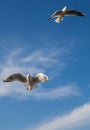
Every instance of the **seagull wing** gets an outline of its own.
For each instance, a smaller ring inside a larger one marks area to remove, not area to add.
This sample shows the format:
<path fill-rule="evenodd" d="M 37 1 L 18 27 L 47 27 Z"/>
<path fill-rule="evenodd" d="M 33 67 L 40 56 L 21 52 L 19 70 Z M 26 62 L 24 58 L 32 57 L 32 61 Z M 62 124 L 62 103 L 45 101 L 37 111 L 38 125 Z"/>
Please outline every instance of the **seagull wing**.
<path fill-rule="evenodd" d="M 48 76 L 42 73 L 38 73 L 34 78 L 33 76 L 33 83 L 45 82 L 48 81 Z"/>
<path fill-rule="evenodd" d="M 61 11 L 57 11 L 55 12 L 51 15 L 52 16 L 47 19 L 49 20 L 53 18 L 57 17 L 63 12 Z"/>
<path fill-rule="evenodd" d="M 57 11 L 52 15 L 58 16 L 62 14 L 63 12 L 64 11 L 59 11 L 61 10 Z"/>
<path fill-rule="evenodd" d="M 39 77 L 32 77 L 33 85 L 34 85 L 40 82 L 41 81 L 37 78 Z"/>
<path fill-rule="evenodd" d="M 67 16 L 70 15 L 83 16 L 87 15 L 85 14 L 75 10 L 68 10 L 65 15 Z"/>
<path fill-rule="evenodd" d="M 22 82 L 26 82 L 26 77 L 19 73 L 15 73 L 17 74 L 12 74 L 5 78 L 4 78 L 3 82 L 12 82 L 17 80 Z"/>

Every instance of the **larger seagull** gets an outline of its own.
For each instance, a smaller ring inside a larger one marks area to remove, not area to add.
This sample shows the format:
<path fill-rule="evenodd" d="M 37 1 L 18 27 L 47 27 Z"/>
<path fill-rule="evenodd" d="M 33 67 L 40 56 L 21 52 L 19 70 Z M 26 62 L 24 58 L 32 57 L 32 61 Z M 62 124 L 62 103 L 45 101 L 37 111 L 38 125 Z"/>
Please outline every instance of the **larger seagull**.
<path fill-rule="evenodd" d="M 52 19 L 56 17 L 55 22 L 59 23 L 63 20 L 64 16 L 83 16 L 87 15 L 83 13 L 76 10 L 68 10 L 66 6 L 61 10 L 57 11 L 54 13 L 52 15 L 48 20 Z"/>
<path fill-rule="evenodd" d="M 39 83 L 41 82 L 45 82 L 48 81 L 48 76 L 46 76 L 46 75 L 42 73 L 38 73 L 35 77 L 33 77 L 29 74 L 25 76 L 19 73 L 14 73 L 16 74 L 12 74 L 8 76 L 3 79 L 3 82 L 8 82 L 19 81 L 23 83 L 25 83 L 25 84 L 27 88 L 27 90 L 31 90 L 34 88 L 32 87 Z"/>

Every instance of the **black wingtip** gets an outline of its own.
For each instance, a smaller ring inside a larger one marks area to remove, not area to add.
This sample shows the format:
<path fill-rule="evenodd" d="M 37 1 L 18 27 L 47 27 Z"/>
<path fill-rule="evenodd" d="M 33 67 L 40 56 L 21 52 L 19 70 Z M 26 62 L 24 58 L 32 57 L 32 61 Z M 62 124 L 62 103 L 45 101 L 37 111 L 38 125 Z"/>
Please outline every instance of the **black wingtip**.
<path fill-rule="evenodd" d="M 86 16 L 88 14 L 82 13 L 78 16 Z"/>
<path fill-rule="evenodd" d="M 11 82 L 9 80 L 5 79 L 3 79 L 3 82 Z"/>
<path fill-rule="evenodd" d="M 3 82 L 5 82 L 7 81 L 3 79 Z"/>
<path fill-rule="evenodd" d="M 50 20 L 52 18 L 50 17 L 47 19 Z"/>

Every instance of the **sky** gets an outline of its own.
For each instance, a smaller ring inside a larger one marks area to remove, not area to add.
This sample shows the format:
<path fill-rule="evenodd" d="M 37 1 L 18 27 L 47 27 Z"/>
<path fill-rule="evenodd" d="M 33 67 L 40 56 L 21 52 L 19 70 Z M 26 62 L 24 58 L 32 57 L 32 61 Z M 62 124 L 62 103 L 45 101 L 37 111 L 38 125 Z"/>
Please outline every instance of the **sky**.
<path fill-rule="evenodd" d="M 90 30 L 90 0 L 7 0 L 0 0 L 0 130 L 81 130 L 90 130 L 90 66 L 90 36 L 89 38 Z M 13 73 L 21 73 L 24 75 L 30 74 L 34 76 L 38 73 L 43 73 L 47 75 L 50 81 L 43 83 L 41 83 L 35 88 L 31 91 L 27 91 L 24 85 L 20 82 L 16 82 L 4 83 L 3 80 L 4 77 Z M 82 12 L 88 14 L 83 17 L 76 16 L 64 17 L 64 20 L 59 24 L 54 21 L 54 19 L 50 20 L 47 19 L 57 10 L 61 10 L 65 5 L 69 9 L 74 9 Z"/>

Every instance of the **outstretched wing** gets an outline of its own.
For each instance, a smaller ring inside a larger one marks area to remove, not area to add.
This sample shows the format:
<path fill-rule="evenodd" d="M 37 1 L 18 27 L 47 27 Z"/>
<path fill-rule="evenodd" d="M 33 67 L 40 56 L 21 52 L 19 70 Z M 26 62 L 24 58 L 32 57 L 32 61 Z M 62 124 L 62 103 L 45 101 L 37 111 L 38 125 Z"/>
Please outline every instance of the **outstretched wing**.
<path fill-rule="evenodd" d="M 17 74 L 12 74 L 7 77 L 6 76 L 3 80 L 3 82 L 12 82 L 17 80 L 22 82 L 26 82 L 26 77 L 19 73 L 15 73 Z"/>
<path fill-rule="evenodd" d="M 34 78 L 33 76 L 33 83 L 45 82 L 48 81 L 48 76 L 42 73 L 38 73 Z"/>
<path fill-rule="evenodd" d="M 65 15 L 67 16 L 68 15 L 73 15 L 80 16 L 84 16 L 87 15 L 83 13 L 75 10 L 68 10 Z"/>
<path fill-rule="evenodd" d="M 53 18 L 57 17 L 63 12 L 61 11 L 57 11 L 53 13 L 48 19 L 49 20 Z"/>

